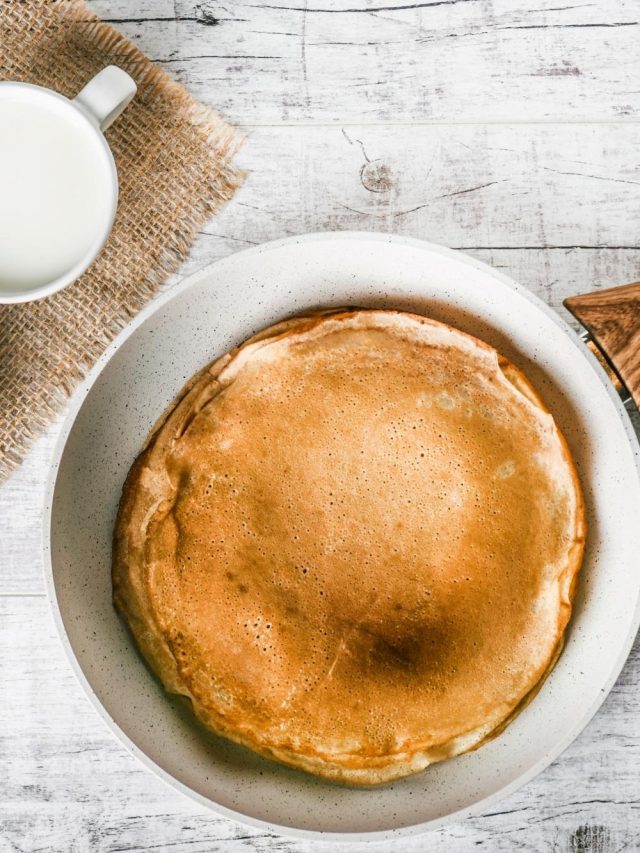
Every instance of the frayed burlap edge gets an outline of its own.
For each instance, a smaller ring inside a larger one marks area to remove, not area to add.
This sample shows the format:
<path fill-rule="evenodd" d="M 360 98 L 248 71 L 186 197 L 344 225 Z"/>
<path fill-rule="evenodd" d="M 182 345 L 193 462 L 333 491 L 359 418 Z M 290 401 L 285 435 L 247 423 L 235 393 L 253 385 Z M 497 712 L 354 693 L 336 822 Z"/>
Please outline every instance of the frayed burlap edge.
<path fill-rule="evenodd" d="M 79 360 L 64 364 L 64 370 L 56 373 L 54 382 L 42 389 L 38 400 L 34 401 L 25 417 L 14 418 L 7 432 L 0 429 L 0 483 L 6 479 L 20 464 L 33 443 L 61 411 L 77 386 L 111 342 L 184 260 L 201 226 L 231 198 L 244 179 L 244 173 L 233 166 L 231 160 L 242 143 L 242 136 L 215 113 L 197 101 L 162 69 L 152 64 L 137 47 L 91 12 L 81 0 L 63 0 L 58 5 L 60 14 L 68 17 L 73 24 L 80 22 L 87 25 L 87 34 L 92 36 L 93 46 L 105 53 L 114 55 L 113 61 L 134 75 L 139 89 L 146 86 L 170 95 L 173 108 L 184 112 L 184 119 L 207 138 L 210 161 L 202 166 L 211 169 L 215 190 L 210 196 L 192 199 L 187 213 L 173 231 L 153 266 L 137 284 L 135 291 L 119 304 L 118 313 L 100 330 L 95 333 Z M 0 339 L 0 360 L 5 353 L 3 343 Z M 12 310 L 19 311 L 22 306 L 12 306 Z"/>

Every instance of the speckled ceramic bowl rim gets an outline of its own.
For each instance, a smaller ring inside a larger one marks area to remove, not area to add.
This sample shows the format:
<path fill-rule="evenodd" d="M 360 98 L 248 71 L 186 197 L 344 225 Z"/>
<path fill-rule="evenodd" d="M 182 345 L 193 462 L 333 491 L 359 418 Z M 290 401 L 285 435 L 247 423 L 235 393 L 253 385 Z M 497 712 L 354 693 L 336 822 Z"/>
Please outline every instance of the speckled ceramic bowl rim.
<path fill-rule="evenodd" d="M 65 629 L 55 590 L 51 552 L 51 520 L 53 499 L 59 466 L 69 434 L 86 397 L 97 378 L 110 360 L 128 338 L 155 312 L 226 264 L 240 264 L 243 257 L 264 253 L 284 247 L 320 241 L 372 241 L 416 248 L 443 255 L 481 271 L 525 297 L 534 308 L 550 317 L 570 338 L 575 346 L 576 358 L 587 359 L 612 399 L 634 453 L 637 474 L 640 480 L 640 445 L 626 410 L 601 365 L 567 323 L 551 308 L 526 288 L 489 266 L 458 251 L 417 239 L 373 232 L 333 231 L 305 234 L 271 242 L 247 249 L 216 262 L 189 276 L 152 301 L 127 325 L 108 347 L 71 398 L 54 450 L 48 481 L 46 485 L 43 521 L 43 544 L 46 587 L 55 624 L 71 667 L 85 693 L 112 734 L 147 768 L 171 786 L 197 803 L 222 816 L 253 828 L 317 842 L 381 842 L 419 834 L 482 812 L 520 788 L 540 773 L 568 747 L 595 715 L 616 681 L 630 652 L 640 624 L 640 587 L 627 637 L 605 683 L 596 699 L 577 719 L 567 735 L 561 739 L 532 766 L 504 788 L 470 805 L 435 820 L 395 829 L 366 832 L 323 832 L 270 823 L 220 805 L 194 791 L 161 768 L 133 742 L 111 717 L 94 692 L 75 656 Z"/>

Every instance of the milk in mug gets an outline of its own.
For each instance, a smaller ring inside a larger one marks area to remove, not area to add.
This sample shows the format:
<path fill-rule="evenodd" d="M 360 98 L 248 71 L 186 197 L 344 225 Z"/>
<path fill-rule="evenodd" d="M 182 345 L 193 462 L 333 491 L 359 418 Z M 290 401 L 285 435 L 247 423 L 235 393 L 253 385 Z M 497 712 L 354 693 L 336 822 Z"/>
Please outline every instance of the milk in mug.
<path fill-rule="evenodd" d="M 31 88 L 16 90 L 7 97 L 0 97 L 0 290 L 12 291 L 30 289 L 51 281 L 73 270 L 101 240 L 101 236 L 109 227 L 113 212 L 113 164 L 90 123 L 79 111 L 66 108 L 64 102 Z"/>
<path fill-rule="evenodd" d="M 117 66 L 107 66 L 90 79 L 73 99 L 52 90 L 26 82 L 0 80 L 0 304 L 24 302 L 49 296 L 77 279 L 95 259 L 106 242 L 115 219 L 118 196 L 118 181 L 115 162 L 103 133 L 120 115 L 136 94 L 136 83 L 130 75 Z"/>

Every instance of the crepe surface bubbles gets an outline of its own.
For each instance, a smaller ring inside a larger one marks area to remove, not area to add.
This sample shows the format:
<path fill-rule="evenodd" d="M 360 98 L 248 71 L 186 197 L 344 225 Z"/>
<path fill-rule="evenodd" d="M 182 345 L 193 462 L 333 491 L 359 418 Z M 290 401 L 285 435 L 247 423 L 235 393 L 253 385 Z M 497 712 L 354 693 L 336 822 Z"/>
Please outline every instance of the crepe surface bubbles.
<path fill-rule="evenodd" d="M 562 435 L 525 376 L 489 346 L 457 330 L 413 314 L 363 310 L 296 318 L 265 330 L 194 377 L 156 427 L 126 480 L 115 532 L 113 576 L 115 604 L 124 615 L 143 654 L 169 691 L 188 697 L 202 724 L 275 760 L 333 780 L 358 785 L 376 785 L 422 770 L 430 763 L 468 751 L 498 733 L 532 697 L 559 655 L 584 546 L 584 508 L 575 468 Z"/>

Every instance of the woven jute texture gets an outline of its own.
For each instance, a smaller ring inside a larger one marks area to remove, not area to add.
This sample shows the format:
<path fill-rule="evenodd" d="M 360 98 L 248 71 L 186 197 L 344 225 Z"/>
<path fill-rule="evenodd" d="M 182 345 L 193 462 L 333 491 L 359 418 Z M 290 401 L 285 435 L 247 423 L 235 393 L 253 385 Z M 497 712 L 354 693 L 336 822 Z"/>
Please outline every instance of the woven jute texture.
<path fill-rule="evenodd" d="M 219 209 L 239 185 L 240 175 L 230 162 L 240 141 L 237 133 L 215 114 L 201 105 L 119 33 L 99 20 L 80 0 L 0 0 L 0 79 L 25 81 L 49 87 L 72 98 L 97 71 L 110 64 L 119 65 L 135 79 L 139 91 L 130 105 L 105 134 L 115 157 L 120 182 L 120 197 L 115 225 L 109 240 L 99 257 L 78 281 L 49 298 L 26 304 L 0 305 L 0 482 L 19 464 L 31 442 L 53 418 L 71 392 L 122 327 L 137 312 L 181 262 L 204 221 Z"/>

